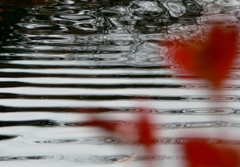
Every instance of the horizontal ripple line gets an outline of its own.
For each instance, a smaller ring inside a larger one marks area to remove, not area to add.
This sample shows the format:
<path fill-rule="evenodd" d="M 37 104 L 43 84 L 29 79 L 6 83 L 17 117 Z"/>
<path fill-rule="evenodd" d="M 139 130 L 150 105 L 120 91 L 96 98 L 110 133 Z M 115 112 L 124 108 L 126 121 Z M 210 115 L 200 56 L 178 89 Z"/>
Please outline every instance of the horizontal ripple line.
<path fill-rule="evenodd" d="M 48 83 L 33 83 L 29 82 L 11 81 L 0 81 L 0 87 L 3 88 L 7 88 L 26 87 L 31 87 L 50 88 L 88 88 L 107 89 L 117 89 L 122 88 L 120 89 L 131 88 L 157 88 L 162 89 L 167 88 L 178 89 L 176 88 L 191 89 L 199 89 L 203 90 L 210 89 L 210 87 L 206 85 L 196 84 L 193 85 L 189 84 L 181 84 L 165 83 L 167 84 L 161 83 L 118 83 L 114 84 L 110 83 L 83 83 Z M 240 89 L 240 86 L 234 85 L 224 85 L 223 88 L 225 90 L 236 90 Z"/>
<path fill-rule="evenodd" d="M 51 127 L 58 126 L 61 124 L 56 122 L 57 121 L 49 120 L 30 120 L 28 121 L 0 121 L 0 127 L 7 127 L 12 126 L 10 127 L 17 126 L 32 126 L 47 127 Z"/>
<path fill-rule="evenodd" d="M 152 124 L 153 128 L 156 130 L 162 129 L 163 130 L 170 129 L 175 130 L 173 129 L 177 129 L 206 128 L 212 128 L 231 127 L 240 128 L 240 123 L 234 123 L 223 121 L 199 121 L 197 122 L 182 122 L 164 123 Z M 59 121 L 44 119 L 46 120 L 35 120 L 15 121 L 0 121 L 0 127 L 4 127 L 23 126 L 27 126 L 46 127 L 64 126 L 79 127 L 95 127 L 95 125 L 86 121 L 87 122 L 76 122 L 72 123 L 68 122 L 57 122 Z M 122 121 L 118 120 L 120 121 L 105 121 L 109 123 L 109 126 L 114 126 L 118 125 L 119 126 L 127 124 L 128 125 L 137 125 L 133 122 L 127 121 Z M 12 138 L 12 136 L 2 136 L 6 138 Z M 0 138 L 1 140 L 1 135 Z"/>
<path fill-rule="evenodd" d="M 121 112 L 129 111 L 125 108 L 108 108 L 100 107 L 94 108 L 72 107 L 37 107 L 15 107 L 5 106 L 1 105 L 0 107 L 1 113 L 8 112 L 43 112 L 47 112 L 45 111 L 52 112 L 69 112 L 86 113 L 103 113 L 112 112 L 116 112 L 123 111 Z"/>
<path fill-rule="evenodd" d="M 125 74 L 113 74 L 115 75 L 109 74 L 110 75 L 102 74 L 97 75 L 83 74 L 48 74 L 30 73 L 22 73 L 18 72 L 10 73 L 11 72 L 5 73 L 7 72 L 3 73 L 4 72 L 0 73 L 0 77 L 5 78 L 3 77 L 10 78 L 17 78 L 38 77 L 54 77 L 69 78 L 67 77 L 76 78 L 171 78 L 172 76 L 173 75 L 163 74 L 147 74 L 143 75 Z"/>
<path fill-rule="evenodd" d="M 91 137 L 76 139 L 64 139 L 46 140 L 39 140 L 35 141 L 35 143 L 42 144 L 49 144 L 54 143 L 54 144 L 73 143 L 97 145 L 104 145 L 108 144 L 113 145 L 124 144 L 118 138 L 111 136 L 98 136 L 96 137 Z M 155 144 L 171 145 L 172 144 L 182 144 L 188 141 L 191 138 L 181 137 L 163 137 L 155 139 Z M 240 140 L 226 140 L 218 138 L 206 138 L 206 139 L 209 143 L 216 144 L 224 144 L 224 143 L 240 145 Z M 136 144 L 138 143 L 134 142 L 130 144 Z"/>
<path fill-rule="evenodd" d="M 147 100 L 145 99 L 150 100 L 171 101 L 182 101 L 186 102 L 197 101 L 209 101 L 213 100 L 210 97 L 206 96 L 157 96 L 140 94 L 132 95 L 84 95 L 85 94 L 73 95 L 69 94 L 63 95 L 54 95 L 42 94 L 28 95 L 19 93 L 1 93 L 0 95 L 0 99 L 17 99 L 15 98 L 22 99 L 46 99 L 73 100 L 100 100 L 98 101 L 105 100 Z M 226 96 L 222 98 L 217 101 L 232 102 L 236 102 L 240 101 L 240 97 L 238 96 Z"/>
<path fill-rule="evenodd" d="M 77 84 L 60 84 L 62 83 L 54 84 L 46 84 L 42 83 L 42 84 L 35 83 L 31 83 L 14 81 L 7 81 L 9 82 L 0 81 L 0 86 L 1 88 L 18 87 L 37 87 L 60 88 L 92 88 L 103 89 L 107 89 L 132 88 L 184 88 L 189 86 L 180 85 L 168 84 L 147 84 L 143 83 L 135 84 L 122 83 L 118 84 L 105 84 L 93 83 L 85 84 L 81 83 Z"/>
<path fill-rule="evenodd" d="M 0 99 L 16 99 L 14 98 L 23 99 L 55 99 L 74 100 L 114 100 L 131 99 L 139 99 L 145 100 L 146 98 L 145 96 L 139 95 L 133 96 L 129 95 L 29 95 L 10 93 L 1 93 L 0 95 Z M 183 97 L 159 96 L 147 96 L 147 99 L 150 100 L 169 100 L 167 101 L 176 100 L 188 100 L 188 98 Z M 205 100 L 208 98 L 204 99 Z"/>
<path fill-rule="evenodd" d="M 45 160 L 54 159 L 54 156 L 0 156 L 0 161 L 22 161 L 37 160 Z"/>
<path fill-rule="evenodd" d="M 127 65 L 129 64 L 121 65 L 110 65 L 112 64 L 104 65 L 90 65 L 74 64 L 70 65 L 72 66 L 66 65 L 55 65 L 57 64 L 52 65 L 42 64 L 43 65 L 35 64 L 34 65 L 28 64 L 9 64 L 9 62 L 5 63 L 0 63 L 0 66 L 3 68 L 10 68 L 27 69 L 49 69 L 47 68 L 61 69 L 65 68 L 66 69 L 109 69 L 107 70 L 116 69 L 130 69 L 128 70 L 135 69 L 144 69 L 148 70 L 153 69 L 170 69 L 171 67 L 172 66 L 164 65 L 151 65 L 147 66 L 141 65 Z"/>
<path fill-rule="evenodd" d="M 102 106 L 96 107 L 45 107 L 41 106 L 37 107 L 14 107 L 1 105 L 0 107 L 1 113 L 3 113 L 10 112 L 8 113 L 17 112 L 64 112 L 85 113 L 133 113 L 137 112 L 134 110 L 137 108 L 117 107 L 112 108 L 108 107 L 100 107 Z M 152 109 L 149 111 L 153 114 L 172 115 L 181 115 L 179 114 L 188 115 L 217 115 L 222 114 L 226 115 L 231 114 L 240 114 L 240 108 L 232 109 L 234 108 L 211 108 L 213 109 L 205 108 L 197 108 L 193 109 L 189 108 L 190 109 Z"/>

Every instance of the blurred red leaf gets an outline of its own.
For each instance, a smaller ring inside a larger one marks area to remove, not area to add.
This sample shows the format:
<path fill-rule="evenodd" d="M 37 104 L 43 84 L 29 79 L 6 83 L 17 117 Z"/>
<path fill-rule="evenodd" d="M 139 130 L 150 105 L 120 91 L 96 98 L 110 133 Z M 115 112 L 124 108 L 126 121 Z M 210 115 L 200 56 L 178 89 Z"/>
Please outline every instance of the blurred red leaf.
<path fill-rule="evenodd" d="M 136 121 L 132 121 L 131 120 L 132 124 L 127 124 L 121 125 L 123 124 L 113 124 L 112 122 L 108 121 L 102 120 L 96 117 L 92 117 L 91 120 L 87 122 L 88 127 L 89 126 L 95 126 L 103 129 L 111 133 L 114 133 L 118 137 L 124 141 L 129 142 L 134 142 L 131 140 L 136 140 L 136 142 L 143 146 L 144 146 L 145 149 L 150 158 L 151 157 L 155 155 L 155 146 L 154 148 L 155 142 L 155 138 L 153 130 L 153 126 L 150 119 L 148 114 L 145 109 L 138 109 L 139 116 L 137 120 Z M 134 124 L 135 126 L 132 125 Z"/>
<path fill-rule="evenodd" d="M 144 146 L 146 150 L 149 155 L 149 157 L 154 156 L 156 152 L 155 151 L 155 146 L 154 148 L 155 143 L 155 139 L 156 139 L 155 135 L 153 131 L 153 127 L 152 122 L 150 118 L 148 113 L 147 113 L 145 109 L 141 108 L 139 114 L 139 119 L 137 124 L 137 128 L 139 143 Z"/>
<path fill-rule="evenodd" d="M 216 146 L 208 143 L 207 140 L 203 139 L 195 138 L 196 139 L 191 139 L 187 142 L 184 145 L 184 150 L 186 155 L 188 167 L 235 167 L 239 166 L 239 152 L 236 150 L 230 147 L 221 145 L 222 146 Z"/>
<path fill-rule="evenodd" d="M 117 131 L 117 125 L 110 123 L 112 122 L 102 120 L 97 118 L 98 117 L 92 117 L 91 120 L 84 124 L 90 126 L 95 126 L 103 129 L 109 132 L 113 132 Z"/>
<path fill-rule="evenodd" d="M 184 42 L 180 42 L 179 40 L 175 40 L 169 43 L 168 47 L 170 50 L 169 54 L 173 60 L 173 62 L 177 63 L 184 70 L 194 76 L 202 78 L 208 81 L 212 86 L 212 87 L 217 89 L 221 87 L 223 82 L 226 78 L 230 71 L 230 69 L 233 64 L 236 57 L 238 41 L 238 26 L 234 25 L 226 27 L 222 26 L 224 23 L 215 23 L 207 34 L 207 38 L 204 41 L 202 45 L 194 44 L 197 40 L 202 39 L 202 35 L 196 35 L 196 37 L 188 40 Z"/>

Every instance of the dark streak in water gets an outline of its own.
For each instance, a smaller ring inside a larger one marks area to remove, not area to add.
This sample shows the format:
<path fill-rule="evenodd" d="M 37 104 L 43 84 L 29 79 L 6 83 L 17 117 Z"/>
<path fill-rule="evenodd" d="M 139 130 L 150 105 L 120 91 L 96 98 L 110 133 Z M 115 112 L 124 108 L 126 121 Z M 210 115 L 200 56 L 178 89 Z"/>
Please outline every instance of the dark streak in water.
<path fill-rule="evenodd" d="M 16 138 L 18 136 L 6 135 L 0 135 L 0 140 L 7 140 Z"/>
<path fill-rule="evenodd" d="M 129 64 L 121 65 L 110 65 L 112 64 L 104 65 L 95 65 L 89 66 L 91 65 L 85 65 L 73 64 L 69 66 L 63 65 L 44 65 L 46 64 L 37 65 L 13 64 L 5 63 L 1 62 L 0 66 L 2 67 L 0 68 L 9 68 L 26 69 L 49 69 L 47 68 L 53 69 L 51 68 L 58 69 L 63 69 L 61 68 L 68 69 L 130 69 L 144 69 L 148 70 L 155 69 L 170 69 L 171 66 L 167 65 L 166 66 L 160 65 L 127 65 Z M 73 62 L 75 62 L 74 60 Z"/>
<path fill-rule="evenodd" d="M 145 97 L 139 97 L 142 95 L 135 97 L 137 96 L 125 95 L 26 95 L 22 94 L 6 93 L 1 93 L 0 98 L 1 99 L 6 99 L 4 98 L 13 99 L 17 98 L 20 99 L 56 99 L 75 100 L 120 100 L 129 99 L 129 100 L 133 99 L 137 100 L 146 99 Z M 188 99 L 183 97 L 165 96 L 148 96 L 148 99 L 157 100 L 171 101 L 174 100 L 186 100 Z"/>
<path fill-rule="evenodd" d="M 0 95 L 0 99 L 14 99 L 18 98 L 19 99 L 50 99 L 77 100 L 125 100 L 146 100 L 146 96 L 145 98 L 143 94 L 136 95 L 103 95 L 105 94 L 99 95 L 49 95 L 45 94 L 35 95 L 17 94 L 15 93 L 1 93 Z M 150 100 L 169 101 L 184 101 L 188 102 L 195 101 L 210 101 L 213 99 L 207 96 L 147 96 L 147 99 Z M 226 102 L 227 101 L 233 101 L 231 102 L 237 101 L 235 102 L 240 101 L 240 97 L 238 96 L 226 96 L 223 98 L 217 100 Z"/>
<path fill-rule="evenodd" d="M 112 145 L 123 144 L 120 140 L 115 137 L 109 136 L 107 136 L 102 137 L 89 137 L 74 139 L 68 138 L 70 139 L 65 139 L 49 140 L 41 140 L 35 141 L 35 143 L 42 144 L 62 144 L 71 143 L 82 144 L 99 145 Z"/>
<path fill-rule="evenodd" d="M 57 121 L 47 120 L 31 120 L 29 121 L 0 121 L 0 127 L 7 127 L 12 126 L 10 127 L 17 126 L 29 126 L 44 127 L 52 127 L 59 126 L 59 123 L 55 122 Z"/>
<path fill-rule="evenodd" d="M 184 85 L 163 84 L 147 84 L 143 83 L 135 84 L 126 84 L 128 83 L 120 84 L 100 84 L 96 83 L 82 84 L 63 84 L 59 83 L 55 84 L 46 84 L 30 83 L 13 81 L 5 82 L 1 81 L 0 83 L 0 87 L 2 88 L 15 87 L 37 87 L 56 88 L 88 88 L 107 89 L 117 89 L 122 88 L 120 89 L 129 88 L 173 88 L 171 89 L 180 88 L 184 88 Z"/>
<path fill-rule="evenodd" d="M 120 109 L 114 108 L 100 108 L 102 107 L 94 108 L 86 108 L 76 107 L 78 108 L 70 107 L 17 107 L 3 106 L 4 105 L 0 106 L 0 111 L 3 112 L 47 112 L 45 111 L 50 112 L 69 112 L 86 113 L 102 113 L 111 112 L 120 111 L 124 111 L 125 109 L 118 108 Z"/>
<path fill-rule="evenodd" d="M 199 128 L 211 128 L 230 127 L 240 127 L 240 125 L 239 123 L 235 123 L 220 121 L 200 121 L 198 122 L 187 122 L 181 123 L 177 122 L 160 124 L 155 124 L 153 125 L 154 129 L 158 130 L 161 129 L 180 129 Z M 19 126 L 27 126 L 46 127 L 65 126 L 85 127 L 93 127 L 96 125 L 90 124 L 87 122 L 79 122 L 75 123 L 63 122 L 59 122 L 51 120 L 33 120 L 27 121 L 0 121 L 0 127 Z M 119 126 L 128 124 L 129 125 L 136 126 L 135 123 L 126 121 L 109 121 L 109 126 Z"/>
<path fill-rule="evenodd" d="M 53 156 L 1 156 L 0 159 L 0 161 L 21 161 L 36 160 L 47 160 L 52 159 L 55 157 Z"/>
<path fill-rule="evenodd" d="M 164 74 L 149 74 L 145 75 L 141 74 L 142 75 L 124 74 L 116 74 L 112 75 L 112 74 L 107 75 L 101 74 L 96 75 L 82 74 L 48 74 L 30 73 L 25 73 L 15 72 L 13 73 L 0 73 L 0 77 L 5 78 L 22 78 L 39 77 L 53 77 L 70 78 L 68 77 L 75 78 L 170 78 L 171 76 L 172 75 Z"/>
<path fill-rule="evenodd" d="M 98 107 L 94 108 L 74 107 L 14 107 L 1 105 L 0 108 L 1 113 L 6 112 L 54 112 L 64 112 L 69 113 L 67 112 L 84 113 L 136 113 L 135 108 L 123 108 L 125 107 L 119 108 L 110 108 Z M 235 114 L 239 115 L 240 113 L 240 108 L 236 109 L 230 108 L 211 108 L 213 109 L 205 108 L 194 108 L 192 109 L 164 109 L 158 109 L 160 110 L 154 109 L 150 110 L 150 113 L 154 114 L 171 115 L 177 115 L 181 114 L 188 115 L 217 115 L 222 114 L 226 115 L 231 114 Z"/>

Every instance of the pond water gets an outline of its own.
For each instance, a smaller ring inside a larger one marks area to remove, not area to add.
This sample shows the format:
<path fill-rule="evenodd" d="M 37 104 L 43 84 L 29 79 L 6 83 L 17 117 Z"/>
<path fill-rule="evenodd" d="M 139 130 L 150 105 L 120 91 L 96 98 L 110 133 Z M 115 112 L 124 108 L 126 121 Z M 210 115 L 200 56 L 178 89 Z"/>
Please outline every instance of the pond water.
<path fill-rule="evenodd" d="M 157 146 L 159 150 L 159 155 L 155 160 L 159 166 L 184 166 L 184 157 L 179 150 L 179 143 L 184 141 L 184 134 L 197 133 L 207 134 L 210 141 L 219 142 L 215 135 L 222 129 L 227 134 L 225 138 L 238 144 L 240 121 L 239 113 L 240 103 L 239 63 L 237 59 L 228 83 L 224 86 L 225 97 L 213 106 L 218 108 L 218 112 L 209 109 L 209 96 L 210 88 L 200 80 L 183 79 L 176 74 L 177 68 L 169 65 L 169 61 L 166 56 L 167 49 L 166 44 L 169 40 L 191 37 L 196 32 L 201 32 L 206 28 L 202 23 L 217 19 L 224 19 L 230 22 L 239 22 L 240 14 L 240 0 L 234 0 L 109 0 L 60 0 L 51 4 L 30 7 L 2 6 L 0 10 L 1 37 L 0 48 L 0 167 L 49 166 L 53 167 L 98 166 L 139 166 L 144 165 L 143 160 L 136 150 L 127 145 L 119 144 L 118 139 L 109 134 L 92 127 L 83 126 L 91 113 L 110 119 L 128 120 L 134 117 L 134 107 L 145 106 L 151 109 L 156 126 L 156 130 L 159 142 Z"/>

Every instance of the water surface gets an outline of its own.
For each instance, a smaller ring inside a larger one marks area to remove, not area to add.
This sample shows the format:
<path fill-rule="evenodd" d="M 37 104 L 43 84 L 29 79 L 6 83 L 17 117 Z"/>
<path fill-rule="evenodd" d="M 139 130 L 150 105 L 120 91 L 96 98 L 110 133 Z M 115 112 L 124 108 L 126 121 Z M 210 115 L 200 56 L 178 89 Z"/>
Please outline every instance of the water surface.
<path fill-rule="evenodd" d="M 144 162 L 144 157 L 131 147 L 123 144 L 116 137 L 92 127 L 84 126 L 84 122 L 88 120 L 90 112 L 111 120 L 127 122 L 130 118 L 134 118 L 134 108 L 143 104 L 151 109 L 154 119 L 158 140 L 159 156 L 154 160 L 161 166 L 171 166 L 184 162 L 184 157 L 179 150 L 179 146 L 185 139 L 182 135 L 192 133 L 207 133 L 211 142 L 231 142 L 238 145 L 239 111 L 240 88 L 239 77 L 239 62 L 237 61 L 228 82 L 224 87 L 225 96 L 220 103 L 213 106 L 217 108 L 218 112 L 209 109 L 209 88 L 202 80 L 184 79 L 176 74 L 177 67 L 170 66 L 166 53 L 166 41 L 190 37 L 199 32 L 204 33 L 207 29 L 203 23 L 220 18 L 230 22 L 239 22 L 239 13 L 240 1 L 236 0 L 227 1 L 219 0 L 166 0 L 162 1 L 152 0 L 139 1 L 123 0 L 116 1 L 108 0 L 60 0 L 51 4 L 31 7 L 1 6 L 4 10 L 0 12 L 1 33 L 0 56 L 0 165 L 8 167 L 34 166 L 38 167 L 49 166 L 53 167 L 82 166 L 138 166 Z M 219 139 L 213 135 L 224 128 L 227 135 L 226 139 Z"/>

